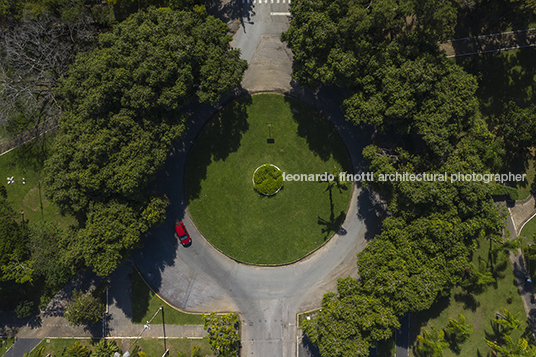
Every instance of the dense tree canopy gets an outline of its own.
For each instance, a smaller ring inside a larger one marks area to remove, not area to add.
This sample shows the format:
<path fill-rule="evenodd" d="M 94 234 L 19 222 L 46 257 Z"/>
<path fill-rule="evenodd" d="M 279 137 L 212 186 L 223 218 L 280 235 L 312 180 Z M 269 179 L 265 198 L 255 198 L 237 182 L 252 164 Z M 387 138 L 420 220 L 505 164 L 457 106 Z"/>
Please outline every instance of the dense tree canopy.
<path fill-rule="evenodd" d="M 456 9 L 450 1 L 418 0 L 349 0 L 306 0 L 292 3 L 291 10 L 293 17 L 289 30 L 282 34 L 282 39 L 294 53 L 293 77 L 301 83 L 314 87 L 320 83 L 356 87 L 360 85 L 361 78 L 367 73 L 379 69 L 385 58 L 397 57 L 401 51 L 411 53 L 438 40 L 450 37 L 454 28 L 456 17 Z"/>
<path fill-rule="evenodd" d="M 333 84 L 349 88 L 352 92 L 344 102 L 343 109 L 347 119 L 358 125 L 373 125 L 377 132 L 388 132 L 398 139 L 381 139 L 365 147 L 362 154 L 368 162 L 367 171 L 374 172 L 377 178 L 382 174 L 446 174 L 443 180 L 412 181 L 400 179 L 376 180 L 366 184 L 386 197 L 390 216 L 384 220 L 381 234 L 377 235 L 358 256 L 359 279 L 346 278 L 339 281 L 338 294 L 330 293 L 325 295 L 320 312 L 303 324 L 305 333 L 319 348 L 323 356 L 368 356 L 369 348 L 379 341 L 388 338 L 399 317 L 411 312 L 426 310 L 443 294 L 462 281 L 464 271 L 470 268 L 471 257 L 479 239 L 499 235 L 504 222 L 491 198 L 494 186 L 486 183 L 451 180 L 454 174 L 470 172 L 488 173 L 500 168 L 503 162 L 501 142 L 488 129 L 479 112 L 476 79 L 442 56 L 436 42 L 452 36 L 457 13 L 456 2 L 445 1 L 411 0 L 349 1 L 306 0 L 292 3 L 291 10 L 293 17 L 289 30 L 281 37 L 295 53 L 293 75 L 301 84 L 313 87 L 323 84 Z M 381 321 L 381 324 L 365 324 L 371 321 Z M 364 320 L 356 323 L 357 314 Z M 365 310 L 360 304 L 369 304 Z"/>
<path fill-rule="evenodd" d="M 59 90 L 64 99 L 65 112 L 61 121 L 61 132 L 55 146 L 54 154 L 47 162 L 46 193 L 62 210 L 80 215 L 85 225 L 77 235 L 85 261 L 100 274 L 108 274 L 118 265 L 123 257 L 139 240 L 140 234 L 163 219 L 167 202 L 167 198 L 147 195 L 146 188 L 164 162 L 172 142 L 181 136 L 186 116 L 182 109 L 193 101 L 214 102 L 224 93 L 237 86 L 246 67 L 245 61 L 239 59 L 239 50 L 229 50 L 230 37 L 225 35 L 226 27 L 222 22 L 206 14 L 201 7 L 197 12 L 176 11 L 153 8 L 133 15 L 116 27 L 113 32 L 101 34 L 97 49 L 79 55 Z"/>

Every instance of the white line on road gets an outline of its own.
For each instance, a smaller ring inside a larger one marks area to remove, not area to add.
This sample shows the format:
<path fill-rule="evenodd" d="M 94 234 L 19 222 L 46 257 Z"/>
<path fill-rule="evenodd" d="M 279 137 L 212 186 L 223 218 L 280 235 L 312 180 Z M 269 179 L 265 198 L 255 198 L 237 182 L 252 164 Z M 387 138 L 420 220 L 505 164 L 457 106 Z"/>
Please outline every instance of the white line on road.
<path fill-rule="evenodd" d="M 291 13 L 289 12 L 271 12 L 270 15 L 273 16 L 291 16 Z"/>

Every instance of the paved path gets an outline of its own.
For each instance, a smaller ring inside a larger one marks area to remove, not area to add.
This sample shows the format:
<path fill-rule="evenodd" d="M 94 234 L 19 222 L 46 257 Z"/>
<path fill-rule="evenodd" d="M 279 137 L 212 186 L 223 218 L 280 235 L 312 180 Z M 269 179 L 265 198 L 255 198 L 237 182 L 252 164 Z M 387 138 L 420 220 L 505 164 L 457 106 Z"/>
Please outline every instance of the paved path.
<path fill-rule="evenodd" d="M 512 265 L 515 278 L 518 286 L 519 292 L 522 298 L 528 321 L 533 333 L 534 337 L 536 341 L 536 306 L 534 296 L 534 287 L 527 269 L 522 251 L 518 248 L 517 253 L 510 252 L 509 258 Z M 517 201 L 507 209 L 510 214 L 508 218 L 508 225 L 507 227 L 510 232 L 510 239 L 516 238 L 519 234 L 524 224 L 532 217 L 536 214 L 536 210 L 534 196 L 532 195 L 524 201 Z"/>
<path fill-rule="evenodd" d="M 454 57 L 478 54 L 495 52 L 520 48 L 536 46 L 536 29 L 529 29 L 523 30 L 486 35 L 477 36 L 459 39 L 451 40 L 440 44 L 440 49 L 444 51 L 447 57 Z"/>
<path fill-rule="evenodd" d="M 68 286 L 57 295 L 58 297 L 52 305 L 57 309 L 55 313 L 43 313 L 27 319 L 17 319 L 14 313 L 0 313 L 0 335 L 17 335 L 17 340 L 7 357 L 20 357 L 26 352 L 31 351 L 43 338 L 52 337 L 76 337 L 99 338 L 103 336 L 117 338 L 137 337 L 143 329 L 143 325 L 132 323 L 132 305 L 130 297 L 132 267 L 130 263 L 124 263 L 109 278 L 109 312 L 107 316 L 105 330 L 102 323 L 86 327 L 82 326 L 76 327 L 70 326 L 68 322 L 63 316 L 60 308 L 68 297 L 73 286 Z M 201 325 L 165 325 L 165 335 L 162 326 L 152 324 L 150 330 L 143 330 L 142 337 L 191 337 L 195 338 L 204 337 L 206 333 Z"/>
<path fill-rule="evenodd" d="M 206 112 L 196 110 L 195 122 L 191 123 L 183 139 L 168 159 L 162 174 L 158 179 L 157 186 L 166 193 L 172 203 L 168 208 L 166 221 L 151 231 L 142 250 L 133 252 L 133 259 L 143 276 L 158 294 L 172 305 L 191 312 L 228 311 L 240 311 L 242 323 L 242 356 L 266 356 L 266 351 L 270 351 L 270 356 L 278 357 L 295 356 L 299 342 L 295 314 L 319 307 L 323 293 L 336 290 L 337 277 L 356 276 L 356 254 L 366 246 L 367 238 L 375 235 L 373 229 L 379 227 L 381 210 L 367 192 L 356 188 L 353 193 L 347 217 L 340 234 L 335 235 L 324 247 L 298 263 L 286 266 L 263 268 L 239 264 L 213 248 L 196 229 L 186 208 L 183 190 L 183 175 L 188 152 L 199 130 L 215 109 L 206 107 Z M 315 94 L 295 87 L 290 93 L 321 111 L 335 126 L 349 150 L 355 170 L 360 173 L 363 163 L 360 155 L 364 143 L 370 139 L 372 133 L 365 130 L 357 130 L 345 120 L 340 110 L 341 100 L 346 96 L 335 89 L 321 91 Z M 193 239 L 193 243 L 188 249 L 178 245 L 173 233 L 173 227 L 176 221 L 184 221 Z"/>
<path fill-rule="evenodd" d="M 41 339 L 39 338 L 18 338 L 8 351 L 5 353 L 3 357 L 22 357 L 26 353 L 30 352 L 40 343 Z"/>
<path fill-rule="evenodd" d="M 522 201 L 517 201 L 513 204 L 508 207 L 509 211 L 512 221 L 512 228 L 511 232 L 517 236 L 520 234 L 523 227 L 530 219 L 536 215 L 536 202 L 533 194 L 528 197 L 528 198 Z"/>
<path fill-rule="evenodd" d="M 133 253 L 133 259 L 145 279 L 159 295 L 172 305 L 190 312 L 239 311 L 242 322 L 242 356 L 277 357 L 296 356 L 300 339 L 296 319 L 297 313 L 319 307 L 323 294 L 329 291 L 335 291 L 337 278 L 350 275 L 356 277 L 356 254 L 366 246 L 368 237 L 374 236 L 373 229 L 380 226 L 380 210 L 368 193 L 355 188 L 347 216 L 340 234 L 336 234 L 324 247 L 298 263 L 286 266 L 263 268 L 239 264 L 213 248 L 196 229 L 187 210 L 183 189 L 185 162 L 193 142 L 204 124 L 218 108 L 205 106 L 195 108 L 195 113 L 181 142 L 177 144 L 157 182 L 157 187 L 165 192 L 172 203 L 168 208 L 166 221 L 151 231 L 145 241 L 145 247 Z M 241 89 L 229 97 L 265 91 L 286 93 L 297 97 L 322 112 L 336 127 L 347 147 L 356 171 L 360 172 L 364 164 L 360 156 L 364 143 L 369 141 L 372 133 L 365 130 L 358 130 L 345 120 L 340 108 L 345 94 L 334 88 L 313 93 L 299 87 L 291 80 L 292 54 L 279 40 L 281 32 L 288 28 L 288 2 L 240 2 L 242 9 L 241 26 L 236 33 L 231 45 L 242 49 L 242 58 L 248 60 L 249 67 L 244 76 Z M 173 225 L 183 220 L 193 238 L 193 243 L 188 249 L 178 245 L 173 233 Z"/>

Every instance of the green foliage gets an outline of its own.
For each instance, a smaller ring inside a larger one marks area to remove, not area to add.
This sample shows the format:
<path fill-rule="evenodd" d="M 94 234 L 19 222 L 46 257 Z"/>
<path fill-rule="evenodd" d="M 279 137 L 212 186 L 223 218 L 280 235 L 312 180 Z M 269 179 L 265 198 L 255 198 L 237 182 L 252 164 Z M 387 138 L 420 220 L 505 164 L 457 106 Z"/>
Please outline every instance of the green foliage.
<path fill-rule="evenodd" d="M 368 73 L 372 73 L 378 69 L 386 58 L 395 58 L 405 53 L 412 55 L 426 50 L 437 51 L 437 41 L 451 37 L 456 21 L 456 9 L 452 2 L 428 0 L 420 1 L 402 0 L 353 1 L 306 0 L 294 3 L 291 8 L 292 18 L 289 29 L 280 37 L 292 49 L 294 56 L 292 76 L 301 83 L 314 87 L 321 82 L 325 84 L 335 84 L 346 87 L 360 87 L 361 81 Z"/>
<path fill-rule="evenodd" d="M 391 338 L 393 329 L 400 327 L 399 323 L 393 310 L 389 307 L 384 305 L 380 299 L 356 294 L 360 288 L 360 282 L 350 277 L 344 279 L 339 279 L 338 284 L 339 297 L 332 293 L 325 294 L 322 301 L 322 308 L 313 319 L 303 321 L 301 326 L 304 332 L 311 340 L 315 344 L 319 346 L 320 352 L 323 357 L 341 357 L 345 356 L 352 357 L 369 356 L 369 348 L 374 347 L 375 342 Z"/>
<path fill-rule="evenodd" d="M 43 357 L 44 355 L 45 346 L 41 346 L 41 347 L 35 349 L 30 353 L 26 353 L 22 356 L 25 357 Z"/>
<path fill-rule="evenodd" d="M 492 323 L 500 327 L 502 333 L 507 335 L 511 334 L 514 329 L 520 329 L 520 327 L 523 323 L 523 321 L 519 319 L 521 312 L 517 312 L 516 314 L 511 313 L 508 309 L 504 308 L 501 314 L 497 313 L 496 318 L 492 319 Z"/>
<path fill-rule="evenodd" d="M 180 351 L 177 351 L 177 357 L 187 357 L 185 353 Z"/>
<path fill-rule="evenodd" d="M 193 345 L 191 351 L 191 356 L 194 357 L 200 357 L 201 355 L 201 348 L 199 346 L 195 345 Z"/>
<path fill-rule="evenodd" d="M 495 279 L 490 271 L 488 271 L 487 263 L 483 259 L 479 259 L 479 267 L 475 268 L 473 264 L 471 264 L 465 269 L 464 276 L 465 279 L 459 284 L 464 288 L 475 289 L 479 291 L 483 290 L 486 286 L 495 282 Z"/>
<path fill-rule="evenodd" d="M 421 58 L 417 60 L 408 60 L 401 63 L 389 62 L 363 79 L 363 89 L 344 101 L 344 106 L 347 118 L 357 124 L 374 124 L 379 130 L 393 129 L 402 134 L 418 134 L 427 145 L 432 153 L 440 157 L 445 157 L 454 151 L 453 145 L 460 132 L 466 131 L 471 127 L 479 105 L 474 95 L 478 86 L 475 78 L 447 60 L 433 60 Z"/>
<path fill-rule="evenodd" d="M 72 239 L 53 221 L 37 222 L 29 226 L 28 244 L 33 262 L 34 274 L 43 278 L 48 286 L 52 288 L 59 288 L 67 282 L 75 273 L 80 264 L 80 259 L 75 247 L 72 247 Z"/>
<path fill-rule="evenodd" d="M 62 356 L 65 357 L 90 357 L 90 352 L 87 346 L 85 345 L 81 345 L 80 341 L 76 341 L 75 343 L 66 349 Z"/>
<path fill-rule="evenodd" d="M 23 300 L 17 306 L 15 310 L 17 317 L 21 319 L 24 318 L 31 316 L 34 312 L 35 310 L 33 301 Z"/>
<path fill-rule="evenodd" d="M 487 339 L 485 341 L 489 348 L 493 351 L 495 355 L 502 357 L 536 357 L 536 346 L 530 345 L 526 339 L 522 337 L 519 338 L 514 342 L 512 337 L 509 335 L 504 335 L 505 342 L 503 346 L 494 341 L 491 341 Z"/>
<path fill-rule="evenodd" d="M 240 325 L 238 315 L 233 312 L 223 315 L 217 315 L 214 311 L 209 315 L 203 315 L 204 321 L 204 329 L 207 331 L 210 343 L 214 352 L 218 356 L 230 357 L 239 355 L 240 342 L 240 338 L 238 334 L 238 330 Z"/>
<path fill-rule="evenodd" d="M 474 324 L 472 323 L 468 324 L 464 315 L 459 313 L 458 319 L 449 318 L 448 323 L 444 331 L 451 336 L 454 340 L 460 343 L 464 341 L 473 333 L 474 329 Z"/>
<path fill-rule="evenodd" d="M 275 166 L 271 164 L 264 164 L 257 169 L 254 174 L 254 187 L 256 191 L 264 195 L 270 196 L 276 194 L 283 186 L 283 179 L 281 170 Z"/>
<path fill-rule="evenodd" d="M 109 357 L 114 355 L 114 353 L 119 352 L 119 349 L 115 341 L 109 340 L 107 340 L 103 338 L 98 343 L 94 345 L 94 350 L 91 355 L 91 357 Z"/>
<path fill-rule="evenodd" d="M 432 327 L 430 333 L 425 329 L 422 330 L 422 335 L 418 335 L 417 338 L 418 339 L 417 350 L 424 357 L 439 357 L 443 356 L 442 350 L 449 347 L 449 343 L 444 340 L 444 332 L 443 330 Z"/>
<path fill-rule="evenodd" d="M 506 196 L 509 199 L 514 201 L 519 199 L 519 190 L 514 187 L 507 186 L 498 184 L 496 184 L 494 189 L 492 193 L 494 195 L 502 196 Z"/>
<path fill-rule="evenodd" d="M 511 101 L 504 106 L 502 115 L 495 117 L 493 124 L 494 124 L 497 135 L 503 138 L 506 151 L 510 155 L 515 157 L 526 156 L 530 153 L 529 148 L 533 147 L 536 142 L 536 106 L 532 105 L 526 108 L 519 108 L 515 102 Z"/>
<path fill-rule="evenodd" d="M 28 240 L 27 235 L 27 227 L 25 222 L 20 223 L 16 220 L 21 217 L 13 209 L 7 199 L 7 194 L 0 195 L 0 272 L 1 270 L 0 280 L 16 280 L 20 282 L 31 280 L 31 275 L 32 271 L 29 251 L 26 246 Z"/>
<path fill-rule="evenodd" d="M 79 55 L 59 89 L 64 101 L 65 110 L 61 123 L 61 133 L 56 142 L 54 154 L 46 163 L 45 189 L 47 196 L 64 211 L 75 213 L 86 226 L 77 234 L 73 245 L 77 245 L 87 264 L 99 274 L 106 275 L 118 266 L 148 228 L 163 221 L 168 198 L 147 194 L 147 187 L 165 160 L 173 140 L 179 138 L 184 129 L 185 114 L 181 110 L 192 101 L 214 102 L 224 93 L 238 85 L 247 62 L 239 59 L 239 50 L 229 50 L 230 37 L 225 35 L 225 26 L 220 20 L 198 13 L 153 8 L 133 15 L 109 32 L 101 34 L 97 49 Z"/>
<path fill-rule="evenodd" d="M 83 294 L 81 291 L 75 290 L 72 297 L 71 301 L 69 301 L 65 307 L 65 313 L 64 315 L 71 325 L 75 326 L 95 323 L 102 319 L 105 307 L 98 299 L 90 294 Z"/>

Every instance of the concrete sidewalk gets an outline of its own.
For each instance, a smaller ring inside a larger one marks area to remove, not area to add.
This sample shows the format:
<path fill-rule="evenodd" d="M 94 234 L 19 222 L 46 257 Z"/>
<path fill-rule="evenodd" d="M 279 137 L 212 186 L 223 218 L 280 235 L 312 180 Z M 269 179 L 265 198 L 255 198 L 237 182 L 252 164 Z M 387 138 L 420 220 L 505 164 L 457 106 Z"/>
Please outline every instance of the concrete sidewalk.
<path fill-rule="evenodd" d="M 520 295 L 522 298 L 529 325 L 532 329 L 533 335 L 536 341 L 536 306 L 534 296 L 534 287 L 529 274 L 521 249 L 517 249 L 517 254 L 511 251 L 509 258 L 512 265 L 514 274 Z M 510 235 L 509 239 L 515 239 L 519 234 L 524 224 L 530 220 L 536 213 L 534 194 L 522 201 L 517 201 L 507 209 L 510 214 L 508 218 L 508 228 Z"/>
<path fill-rule="evenodd" d="M 206 334 L 202 325 L 165 325 L 165 332 L 162 325 L 151 324 L 151 329 L 144 329 L 144 324 L 132 324 L 131 278 L 132 268 L 131 263 L 125 263 L 109 276 L 108 312 L 105 327 L 102 322 L 89 326 L 70 326 L 68 321 L 63 316 L 62 310 L 51 313 L 42 313 L 31 318 L 25 319 L 17 319 L 14 313 L 0 313 L 0 323 L 2 327 L 1 334 L 15 335 L 19 341 L 25 339 L 42 339 L 48 337 L 85 337 L 89 338 L 116 337 L 120 338 L 137 337 L 143 330 L 142 337 L 176 337 L 203 338 Z M 58 295 L 68 296 L 63 290 Z"/>

